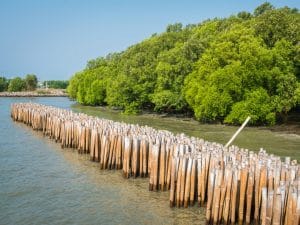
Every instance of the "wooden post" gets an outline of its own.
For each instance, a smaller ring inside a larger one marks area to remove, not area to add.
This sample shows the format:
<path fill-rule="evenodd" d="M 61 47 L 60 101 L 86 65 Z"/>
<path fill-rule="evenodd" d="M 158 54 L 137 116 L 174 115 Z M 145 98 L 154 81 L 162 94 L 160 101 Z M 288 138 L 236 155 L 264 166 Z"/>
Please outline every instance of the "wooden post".
<path fill-rule="evenodd" d="M 284 162 L 277 156 L 269 155 L 262 149 L 256 153 L 230 145 L 249 120 L 249 117 L 241 127 L 224 147 L 220 144 L 207 142 L 201 139 L 187 137 L 183 134 L 175 135 L 167 131 L 157 131 L 152 128 L 115 122 L 75 113 L 67 110 L 31 103 L 17 103 L 11 105 L 11 114 L 12 120 L 23 123 L 53 140 L 61 143 L 62 148 L 69 147 L 77 149 L 79 154 L 85 153 L 92 161 L 100 161 L 100 169 L 121 169 L 125 178 L 150 175 L 149 182 L 149 190 L 165 190 L 170 188 L 170 206 L 185 207 L 194 204 L 196 195 L 198 203 L 203 206 L 206 202 L 206 219 L 208 223 L 219 224 L 236 224 L 238 219 L 239 224 L 286 225 L 300 225 L 300 165 L 295 161 L 291 161 L 290 157 L 286 157 Z"/>

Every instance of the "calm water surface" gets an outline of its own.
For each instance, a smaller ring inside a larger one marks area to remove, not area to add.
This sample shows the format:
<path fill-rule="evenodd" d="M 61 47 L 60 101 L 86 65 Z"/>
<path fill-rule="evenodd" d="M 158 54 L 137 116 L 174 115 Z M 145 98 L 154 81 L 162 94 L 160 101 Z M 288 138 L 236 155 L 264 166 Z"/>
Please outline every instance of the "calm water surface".
<path fill-rule="evenodd" d="M 80 156 L 70 149 L 62 150 L 58 144 L 42 136 L 41 132 L 37 132 L 22 124 L 13 122 L 10 117 L 10 103 L 15 102 L 22 102 L 31 101 L 66 108 L 70 108 L 73 103 L 66 98 L 0 98 L 0 225 L 11 224 L 11 225 L 24 224 L 150 224 L 201 224 L 204 220 L 204 209 L 195 207 L 190 210 L 178 209 L 169 209 L 168 192 L 148 192 L 148 179 L 123 179 L 119 171 L 101 171 L 96 163 L 91 162 L 84 156 Z"/>
<path fill-rule="evenodd" d="M 13 122 L 10 118 L 10 104 L 14 102 L 24 102 L 31 101 L 55 106 L 102 117 L 131 123 L 146 124 L 159 129 L 166 129 L 176 132 L 182 132 L 195 136 L 200 136 L 212 141 L 225 143 L 236 129 L 235 127 L 227 127 L 216 125 L 200 125 L 196 122 L 182 121 L 171 119 L 163 119 L 152 116 L 125 116 L 113 111 L 97 108 L 79 106 L 65 98 L 0 98 L 0 224 L 109 224 L 204 224 L 205 212 L 203 208 L 194 207 L 189 209 L 170 209 L 168 202 L 168 192 L 148 192 L 148 179 L 122 179 L 120 171 L 105 171 L 99 170 L 98 164 L 89 161 L 86 156 L 78 155 L 71 149 L 62 150 L 58 144 L 44 137 L 39 133 L 22 124 Z M 238 138 L 235 143 L 240 146 L 250 148 L 255 150 L 261 147 L 280 155 L 289 155 L 299 159 L 300 136 L 290 135 L 254 128 L 247 128 Z"/>

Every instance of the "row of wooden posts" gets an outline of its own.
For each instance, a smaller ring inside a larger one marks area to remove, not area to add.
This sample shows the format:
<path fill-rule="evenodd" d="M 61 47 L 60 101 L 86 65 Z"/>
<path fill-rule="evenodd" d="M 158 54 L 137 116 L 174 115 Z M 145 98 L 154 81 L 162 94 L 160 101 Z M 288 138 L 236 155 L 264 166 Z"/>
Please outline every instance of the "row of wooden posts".
<path fill-rule="evenodd" d="M 150 127 L 129 124 L 93 117 L 63 109 L 32 103 L 17 103 L 11 105 L 11 117 L 16 121 L 22 122 L 43 133 L 61 144 L 61 148 L 70 148 L 77 149 L 80 154 L 89 154 L 91 160 L 100 163 L 100 169 L 111 169 L 122 170 L 124 178 L 135 177 L 149 177 L 149 191 L 170 191 L 170 207 L 188 207 L 196 204 L 206 208 L 206 218 L 208 224 L 225 224 L 300 225 L 300 164 L 286 156 L 283 162 L 279 157 L 267 154 L 263 148 L 257 153 L 233 146 L 226 148 L 222 144 L 208 142 L 201 139 L 180 134 L 176 135 L 168 131 L 154 129 Z"/>

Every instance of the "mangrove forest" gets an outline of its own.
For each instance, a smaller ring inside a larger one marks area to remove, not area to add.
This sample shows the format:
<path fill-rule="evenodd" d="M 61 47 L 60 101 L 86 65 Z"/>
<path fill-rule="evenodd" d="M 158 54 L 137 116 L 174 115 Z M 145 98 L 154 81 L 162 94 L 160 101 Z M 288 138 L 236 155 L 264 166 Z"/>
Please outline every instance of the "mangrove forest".
<path fill-rule="evenodd" d="M 168 25 L 164 33 L 154 34 L 139 43 L 133 45 L 121 52 L 112 53 L 89 61 L 83 70 L 73 75 L 69 83 L 68 89 L 69 96 L 84 105 L 102 105 L 120 109 L 127 113 L 137 113 L 144 110 L 160 113 L 184 114 L 192 115 L 201 122 L 220 122 L 230 124 L 241 124 L 247 116 L 251 116 L 251 124 L 259 124 L 272 125 L 285 118 L 288 113 L 299 109 L 300 101 L 300 15 L 298 9 L 289 7 L 277 8 L 266 2 L 255 9 L 252 13 L 243 11 L 226 18 L 216 18 L 205 20 L 198 24 L 183 25 L 179 23 Z"/>

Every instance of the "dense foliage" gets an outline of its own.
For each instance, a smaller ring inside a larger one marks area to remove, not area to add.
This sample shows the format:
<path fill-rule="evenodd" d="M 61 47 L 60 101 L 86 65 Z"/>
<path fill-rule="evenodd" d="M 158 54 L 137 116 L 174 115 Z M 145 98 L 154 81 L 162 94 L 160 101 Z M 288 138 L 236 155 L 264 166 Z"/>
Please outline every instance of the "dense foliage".
<path fill-rule="evenodd" d="M 278 118 L 284 118 L 286 114 L 300 103 L 300 14 L 297 9 L 292 9 L 287 7 L 276 9 L 269 3 L 265 3 L 255 9 L 254 13 L 242 12 L 227 18 L 208 20 L 196 25 L 188 25 L 184 27 L 179 23 L 168 26 L 165 32 L 158 34 L 154 34 L 149 38 L 119 53 L 115 53 L 89 61 L 85 69 L 75 74 L 71 79 L 68 88 L 69 95 L 80 103 L 90 105 L 106 105 L 122 109 L 128 113 L 134 113 L 144 109 L 170 113 L 193 113 L 198 120 L 206 122 L 217 121 L 233 124 L 240 124 L 249 114 L 252 118 L 252 124 L 274 124 Z"/>
<path fill-rule="evenodd" d="M 32 91 L 36 89 L 37 87 L 38 80 L 37 79 L 36 75 L 32 74 L 28 74 L 27 76 L 26 74 L 25 81 L 24 79 L 26 86 L 26 90 Z"/>
<path fill-rule="evenodd" d="M 12 79 L 11 79 L 9 83 L 8 90 L 9 92 L 13 92 L 24 91 L 26 88 L 26 84 L 24 80 L 20 77 L 16 77 Z"/>
<path fill-rule="evenodd" d="M 36 75 L 32 74 L 27 74 L 25 78 L 23 79 L 20 77 L 16 77 L 12 79 L 8 79 L 4 77 L 0 77 L 0 92 L 7 91 L 11 92 L 26 91 L 32 91 L 36 89 L 38 81 Z"/>
<path fill-rule="evenodd" d="M 44 88 L 45 87 L 56 89 L 66 89 L 69 83 L 69 81 L 61 80 L 47 80 L 49 81 L 44 81 L 43 84 Z"/>
<path fill-rule="evenodd" d="M 7 91 L 9 83 L 7 79 L 4 77 L 0 77 L 0 92 Z"/>

